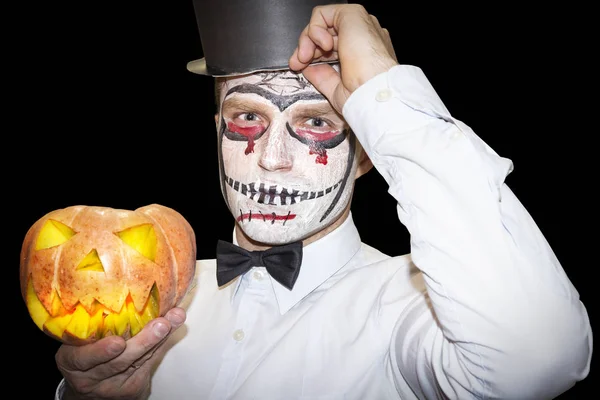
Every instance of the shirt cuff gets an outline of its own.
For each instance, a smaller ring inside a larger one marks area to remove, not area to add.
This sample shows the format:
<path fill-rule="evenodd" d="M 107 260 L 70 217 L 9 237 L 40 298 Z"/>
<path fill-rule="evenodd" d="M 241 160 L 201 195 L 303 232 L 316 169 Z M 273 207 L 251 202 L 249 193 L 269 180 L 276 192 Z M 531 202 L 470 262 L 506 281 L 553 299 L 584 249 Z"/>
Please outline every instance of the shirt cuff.
<path fill-rule="evenodd" d="M 398 128 L 389 125 L 389 118 L 380 119 L 380 113 L 398 116 L 399 111 L 402 115 L 402 125 L 410 126 L 411 114 L 416 111 L 431 117 L 452 120 L 449 112 L 425 75 L 419 67 L 408 65 L 399 65 L 374 77 L 354 91 L 345 104 L 342 111 L 344 117 L 353 130 L 361 140 L 367 139 L 369 145 L 374 145 L 379 139 L 379 135 L 373 135 L 372 132 L 379 132 L 380 135 L 391 129 Z M 399 108 L 398 102 L 392 101 L 394 99 L 399 100 L 403 107 Z M 372 133 L 368 136 L 366 132 Z M 393 111 L 385 113 L 391 109 Z"/>
<path fill-rule="evenodd" d="M 63 377 L 60 382 L 56 390 L 55 395 L 55 400 L 62 400 L 66 389 L 66 383 Z"/>

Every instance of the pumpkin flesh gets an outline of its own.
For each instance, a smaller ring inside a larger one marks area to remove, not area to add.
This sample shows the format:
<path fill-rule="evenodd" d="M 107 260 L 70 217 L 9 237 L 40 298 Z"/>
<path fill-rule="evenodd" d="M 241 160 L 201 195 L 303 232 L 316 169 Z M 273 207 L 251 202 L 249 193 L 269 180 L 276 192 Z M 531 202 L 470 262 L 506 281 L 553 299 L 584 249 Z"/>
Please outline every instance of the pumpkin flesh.
<path fill-rule="evenodd" d="M 147 303 L 141 312 L 136 310 L 130 296 L 126 300 L 125 304 L 119 312 L 113 311 L 97 303 L 90 314 L 83 305 L 79 304 L 71 311 L 67 311 L 61 303 L 59 296 L 55 293 L 52 312 L 47 311 L 37 296 L 30 279 L 28 286 L 26 304 L 34 323 L 47 334 L 63 342 L 83 344 L 97 340 L 106 336 L 117 335 L 127 338 L 134 336 L 151 320 L 159 316 L 159 295 L 155 285 L 153 287 Z"/>

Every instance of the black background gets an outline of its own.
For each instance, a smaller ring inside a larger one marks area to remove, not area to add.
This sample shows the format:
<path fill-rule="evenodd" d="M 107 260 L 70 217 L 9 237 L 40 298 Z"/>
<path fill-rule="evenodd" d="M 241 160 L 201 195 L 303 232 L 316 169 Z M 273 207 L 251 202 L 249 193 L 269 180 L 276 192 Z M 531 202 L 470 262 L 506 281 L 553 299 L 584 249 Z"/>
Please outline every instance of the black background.
<path fill-rule="evenodd" d="M 3 199 L 5 210 L 4 238 L 9 251 L 6 307 L 12 312 L 3 324 L 5 367 L 14 378 L 5 380 L 4 390 L 16 389 L 16 397 L 51 399 L 60 377 L 53 360 L 59 344 L 39 331 L 31 321 L 19 292 L 18 270 L 20 246 L 28 228 L 48 211 L 76 204 L 98 205 L 130 209 L 156 202 L 177 209 L 192 223 L 198 239 L 198 258 L 213 258 L 216 239 L 230 239 L 233 221 L 223 205 L 218 182 L 211 79 L 188 73 L 186 62 L 203 56 L 191 1 L 146 1 L 116 2 L 24 2 L 17 11 L 5 14 L 10 31 L 4 39 L 4 104 Z M 453 115 L 467 124 L 501 155 L 512 159 L 516 168 L 506 181 L 535 218 L 585 302 L 593 324 L 595 316 L 591 273 L 596 266 L 591 239 L 597 237 L 594 208 L 596 181 L 592 173 L 596 128 L 592 116 L 597 112 L 588 99 L 592 77 L 588 72 L 585 24 L 581 22 L 588 10 L 532 9 L 494 5 L 466 9 L 369 0 L 362 4 L 389 29 L 400 62 L 421 66 Z M 395 204 L 375 169 L 358 181 L 352 212 L 364 241 L 392 255 L 409 253 L 409 236 L 396 218 Z M 592 384 L 591 375 L 560 398 L 585 398 Z M 391 241 L 390 231 L 399 231 Z"/>

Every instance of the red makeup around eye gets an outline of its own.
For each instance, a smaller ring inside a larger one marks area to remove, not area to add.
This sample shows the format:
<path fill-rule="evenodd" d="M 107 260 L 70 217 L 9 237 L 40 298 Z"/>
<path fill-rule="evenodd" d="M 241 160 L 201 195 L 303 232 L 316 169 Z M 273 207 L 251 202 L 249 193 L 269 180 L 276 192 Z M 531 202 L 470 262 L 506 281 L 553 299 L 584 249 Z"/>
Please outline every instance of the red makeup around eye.
<path fill-rule="evenodd" d="M 245 154 L 247 155 L 252 152 L 254 152 L 254 147 L 255 143 L 254 141 L 256 136 L 263 132 L 265 128 L 263 125 L 255 125 L 244 127 L 238 125 L 232 122 L 228 122 L 227 125 L 228 130 L 235 133 L 245 136 L 248 140 L 248 144 L 245 150 Z"/>
<path fill-rule="evenodd" d="M 245 127 L 236 124 L 232 122 L 227 122 L 227 128 L 231 131 L 240 134 L 249 138 L 253 138 L 264 130 L 266 128 L 262 125 L 253 125 Z"/>
<path fill-rule="evenodd" d="M 298 136 L 305 140 L 309 147 L 309 154 L 313 155 L 317 155 L 315 162 L 319 164 L 327 165 L 327 160 L 328 158 L 326 149 L 323 147 L 325 142 L 331 140 L 343 132 L 338 130 L 328 131 L 314 131 L 307 129 L 296 129 L 295 132 Z"/>
<path fill-rule="evenodd" d="M 308 140 L 316 142 L 326 141 L 331 139 L 340 134 L 341 132 L 340 130 L 326 131 L 313 131 L 308 129 L 304 129 L 298 128 L 300 129 L 295 129 L 295 133 L 299 136 Z"/>

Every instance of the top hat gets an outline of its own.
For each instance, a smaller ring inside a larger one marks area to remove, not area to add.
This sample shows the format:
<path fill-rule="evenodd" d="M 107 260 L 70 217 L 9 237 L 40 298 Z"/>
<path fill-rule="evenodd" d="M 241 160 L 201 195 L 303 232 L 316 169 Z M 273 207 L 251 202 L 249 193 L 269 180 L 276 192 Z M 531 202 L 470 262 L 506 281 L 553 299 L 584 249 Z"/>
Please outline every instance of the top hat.
<path fill-rule="evenodd" d="M 310 20 L 314 7 L 329 4 L 347 3 L 347 0 L 193 0 L 193 4 L 204 57 L 187 63 L 187 70 L 197 74 L 215 76 L 232 76 L 264 71 L 289 69 L 289 59 L 298 45 L 299 36 Z"/>

